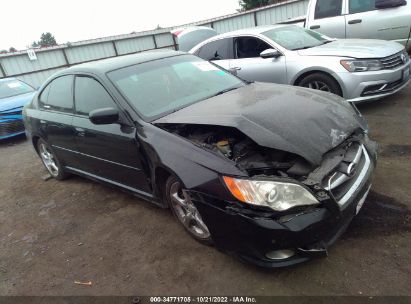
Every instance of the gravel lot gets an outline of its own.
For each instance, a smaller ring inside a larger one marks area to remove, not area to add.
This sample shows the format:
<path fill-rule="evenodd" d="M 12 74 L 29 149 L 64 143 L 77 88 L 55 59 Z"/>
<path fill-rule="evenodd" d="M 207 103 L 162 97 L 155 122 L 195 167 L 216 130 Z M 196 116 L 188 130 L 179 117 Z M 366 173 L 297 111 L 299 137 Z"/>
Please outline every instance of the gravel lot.
<path fill-rule="evenodd" d="M 372 191 L 363 209 L 344 236 L 330 251 L 328 257 L 291 268 L 278 270 L 266 270 L 242 263 L 211 247 L 202 246 L 191 238 L 176 222 L 169 211 L 159 209 L 120 191 L 77 177 L 61 182 L 41 179 L 47 173 L 30 145 L 24 138 L 0 143 L 0 295 L 255 295 L 411 295 L 411 185 L 411 86 L 391 98 L 359 107 L 369 121 L 373 138 L 381 144 L 379 162 Z M 76 281 L 92 281 L 92 286 L 75 285 Z"/>

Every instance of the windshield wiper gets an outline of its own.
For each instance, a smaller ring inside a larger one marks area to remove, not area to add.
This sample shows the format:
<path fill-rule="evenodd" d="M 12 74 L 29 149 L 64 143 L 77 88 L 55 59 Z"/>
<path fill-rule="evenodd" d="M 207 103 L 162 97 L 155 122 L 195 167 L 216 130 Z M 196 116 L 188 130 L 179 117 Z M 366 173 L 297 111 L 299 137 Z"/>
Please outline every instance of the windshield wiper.
<path fill-rule="evenodd" d="M 231 87 L 233 88 L 229 88 L 222 90 L 211 96 L 212 97 L 218 96 L 226 93 L 237 89 L 241 87 Z"/>
<path fill-rule="evenodd" d="M 292 51 L 303 50 L 303 49 L 307 49 L 315 47 L 316 46 L 306 46 L 304 47 L 303 47 L 292 49 Z"/>
<path fill-rule="evenodd" d="M 325 41 L 322 43 L 318 45 L 306 46 L 298 48 L 297 48 L 291 50 L 294 51 L 306 49 L 312 48 L 327 44 L 332 42 L 334 41 L 328 40 L 326 41 Z"/>

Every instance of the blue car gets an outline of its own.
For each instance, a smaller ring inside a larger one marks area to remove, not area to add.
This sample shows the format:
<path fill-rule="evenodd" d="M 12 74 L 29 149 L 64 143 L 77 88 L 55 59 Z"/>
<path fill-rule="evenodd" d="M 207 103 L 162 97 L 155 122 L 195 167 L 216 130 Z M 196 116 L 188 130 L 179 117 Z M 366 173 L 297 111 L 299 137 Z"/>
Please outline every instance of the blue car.
<path fill-rule="evenodd" d="M 0 80 L 0 140 L 20 135 L 25 133 L 22 117 L 22 109 L 24 105 L 31 101 L 35 93 L 35 89 L 29 85 L 15 78 L 4 78 Z"/>

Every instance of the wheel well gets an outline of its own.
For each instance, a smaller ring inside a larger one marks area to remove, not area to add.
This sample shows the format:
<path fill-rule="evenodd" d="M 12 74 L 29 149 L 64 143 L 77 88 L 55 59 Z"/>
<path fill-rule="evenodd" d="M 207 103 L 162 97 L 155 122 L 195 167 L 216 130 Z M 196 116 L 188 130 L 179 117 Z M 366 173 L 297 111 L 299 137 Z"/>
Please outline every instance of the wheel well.
<path fill-rule="evenodd" d="M 157 192 L 159 198 L 161 199 L 165 206 L 167 206 L 167 205 L 164 200 L 164 193 L 163 188 L 165 185 L 167 180 L 171 175 L 172 177 L 172 173 L 162 167 L 158 167 L 155 171 L 155 186 L 156 194 Z"/>
<path fill-rule="evenodd" d="M 342 94 L 344 93 L 340 84 L 336 78 L 334 77 L 329 73 L 323 71 L 317 70 L 313 70 L 315 71 L 310 71 L 306 72 L 301 75 L 295 80 L 294 85 L 298 86 L 301 81 L 306 77 L 312 74 L 318 74 L 316 73 L 323 74 L 330 77 L 334 80 L 335 80 L 339 87 Z"/>
<path fill-rule="evenodd" d="M 37 143 L 40 138 L 39 136 L 33 136 L 32 138 L 32 142 L 35 150 L 38 152 L 38 150 Z"/>

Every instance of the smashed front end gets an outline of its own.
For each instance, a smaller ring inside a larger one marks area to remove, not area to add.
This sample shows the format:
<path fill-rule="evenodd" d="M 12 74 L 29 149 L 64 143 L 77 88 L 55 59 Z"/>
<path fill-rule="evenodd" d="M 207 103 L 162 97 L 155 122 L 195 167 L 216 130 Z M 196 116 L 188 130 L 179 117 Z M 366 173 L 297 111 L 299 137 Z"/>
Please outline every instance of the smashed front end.
<path fill-rule="evenodd" d="M 188 192 L 208 227 L 217 247 L 242 259 L 264 267 L 281 267 L 303 262 L 315 256 L 327 255 L 327 248 L 337 240 L 360 209 L 369 191 L 377 157 L 377 145 L 368 139 L 366 123 L 355 108 L 340 98 L 297 88 L 257 84 L 218 99 L 208 101 L 178 112 L 156 121 L 156 125 L 164 130 L 183 138 L 231 163 L 241 174 L 232 174 L 213 168 L 229 196 L 197 187 L 189 187 Z M 284 101 L 278 102 L 280 96 Z M 215 181 L 207 183 L 216 185 Z"/>
<path fill-rule="evenodd" d="M 264 267 L 278 267 L 287 266 L 305 261 L 313 257 L 327 255 L 327 248 L 337 240 L 360 209 L 371 187 L 371 177 L 376 164 L 377 152 L 377 145 L 368 139 L 367 134 L 360 132 L 353 134 L 337 147 L 325 154 L 319 166 L 312 165 L 300 156 L 290 153 L 260 146 L 235 128 L 198 125 L 177 125 L 162 126 L 168 131 L 189 140 L 194 144 L 232 161 L 236 167 L 245 172 L 250 180 L 257 181 L 286 183 L 292 185 L 296 184 L 306 189 L 318 203 L 310 205 L 302 204 L 283 210 L 245 203 L 239 200 L 221 201 L 217 197 L 193 190 L 190 195 L 212 233 L 214 242 L 218 248 L 236 255 L 245 260 Z"/>

